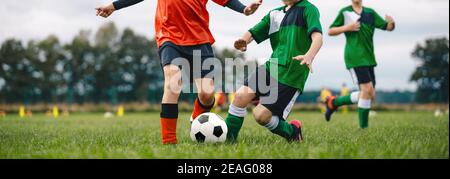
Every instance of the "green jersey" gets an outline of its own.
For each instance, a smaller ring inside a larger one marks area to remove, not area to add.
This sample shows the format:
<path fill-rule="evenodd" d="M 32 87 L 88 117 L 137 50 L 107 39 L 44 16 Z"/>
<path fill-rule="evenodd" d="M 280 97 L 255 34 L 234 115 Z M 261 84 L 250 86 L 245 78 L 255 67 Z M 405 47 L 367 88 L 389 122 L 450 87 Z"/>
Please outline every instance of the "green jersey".
<path fill-rule="evenodd" d="M 388 23 L 377 13 L 373 9 L 364 7 L 362 12 L 363 13 L 359 14 L 354 11 L 352 6 L 349 6 L 342 9 L 339 13 L 336 19 L 330 27 L 338 27 L 342 26 L 359 21 L 361 24 L 360 30 L 356 32 L 345 32 L 346 40 L 345 55 L 345 59 L 346 67 L 349 69 L 357 67 L 372 66 L 377 66 L 374 50 L 373 36 L 376 28 L 385 30 Z"/>
<path fill-rule="evenodd" d="M 306 54 L 310 48 L 312 42 L 311 33 L 318 32 L 322 33 L 322 29 L 320 21 L 320 15 L 317 8 L 307 0 L 301 0 L 286 11 L 286 6 L 280 7 L 270 11 L 270 13 L 263 18 L 261 22 L 248 31 L 252 34 L 252 36 L 257 43 L 260 43 L 270 38 L 271 45 L 273 52 L 270 59 L 265 64 L 266 70 L 270 72 L 271 76 L 278 80 L 278 82 L 303 91 L 306 82 L 310 71 L 306 65 L 300 65 L 300 62 L 292 59 L 293 57 Z M 273 72 L 272 67 L 276 68 L 277 73 Z"/>

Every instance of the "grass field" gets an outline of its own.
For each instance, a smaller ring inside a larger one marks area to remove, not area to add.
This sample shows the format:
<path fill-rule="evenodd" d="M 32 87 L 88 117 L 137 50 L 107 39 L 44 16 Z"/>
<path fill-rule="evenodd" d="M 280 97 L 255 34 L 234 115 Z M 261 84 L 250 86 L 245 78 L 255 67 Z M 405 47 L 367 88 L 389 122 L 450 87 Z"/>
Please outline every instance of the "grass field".
<path fill-rule="evenodd" d="M 381 112 L 371 119 L 370 130 L 358 130 L 357 115 L 353 113 L 347 114 L 338 114 L 331 123 L 326 123 L 319 113 L 306 113 L 296 112 L 291 115 L 292 118 L 300 118 L 304 124 L 305 142 L 289 144 L 256 124 L 251 116 L 247 117 L 238 144 L 197 144 L 192 142 L 188 136 L 189 130 L 188 113 L 181 114 L 178 127 L 179 145 L 175 146 L 160 146 L 159 113 L 142 113 L 128 114 L 122 118 L 116 118 L 104 119 L 102 114 L 73 114 L 69 117 L 61 117 L 56 119 L 42 115 L 36 115 L 31 118 L 21 119 L 16 116 L 11 115 L 5 118 L 0 118 L 0 158 L 151 158 L 249 158 L 253 159 L 282 158 L 374 158 L 449 158 L 449 120 L 448 115 L 437 118 L 431 113 L 421 112 Z"/>

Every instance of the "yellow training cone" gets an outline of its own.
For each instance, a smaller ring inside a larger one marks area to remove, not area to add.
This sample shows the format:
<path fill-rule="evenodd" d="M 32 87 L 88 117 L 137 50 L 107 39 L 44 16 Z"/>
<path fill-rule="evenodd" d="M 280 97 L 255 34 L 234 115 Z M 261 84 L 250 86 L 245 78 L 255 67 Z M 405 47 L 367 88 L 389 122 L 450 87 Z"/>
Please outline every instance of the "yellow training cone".
<path fill-rule="evenodd" d="M 26 117 L 25 116 L 25 108 L 22 104 L 22 106 L 20 106 L 19 110 L 19 114 L 20 118 Z"/>
<path fill-rule="evenodd" d="M 125 113 L 125 110 L 123 105 L 120 105 L 118 108 L 117 112 L 117 116 L 119 117 L 123 117 Z"/>
<path fill-rule="evenodd" d="M 58 106 L 54 105 L 56 106 L 53 106 L 53 113 L 52 111 L 53 117 L 57 118 L 58 116 L 59 118 L 59 111 Z"/>

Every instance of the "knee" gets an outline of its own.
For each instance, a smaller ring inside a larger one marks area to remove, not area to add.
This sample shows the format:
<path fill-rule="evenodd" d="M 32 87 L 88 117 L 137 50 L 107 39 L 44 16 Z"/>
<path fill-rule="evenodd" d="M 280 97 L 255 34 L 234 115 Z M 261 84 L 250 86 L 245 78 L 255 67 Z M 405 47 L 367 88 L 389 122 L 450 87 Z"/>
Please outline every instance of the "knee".
<path fill-rule="evenodd" d="M 243 108 L 247 106 L 249 104 L 248 100 L 249 96 L 250 95 L 242 92 L 237 91 L 239 92 L 236 92 L 232 103 L 233 105 L 239 107 Z"/>
<path fill-rule="evenodd" d="M 169 95 L 180 95 L 181 93 L 181 89 L 182 89 L 181 85 L 170 83 L 165 83 L 164 86 L 164 94 Z"/>
<path fill-rule="evenodd" d="M 366 85 L 364 85 L 361 87 L 361 91 L 364 97 L 365 96 L 370 98 L 374 98 L 375 96 L 375 91 L 374 87 L 370 84 Z"/>
<path fill-rule="evenodd" d="M 242 102 L 242 100 L 243 102 L 245 98 L 245 94 L 238 92 L 236 92 L 233 100 L 234 103 L 238 103 L 238 104 Z"/>
<path fill-rule="evenodd" d="M 207 102 L 211 101 L 214 97 L 214 92 L 200 92 L 198 95 L 199 100 L 203 102 Z"/>

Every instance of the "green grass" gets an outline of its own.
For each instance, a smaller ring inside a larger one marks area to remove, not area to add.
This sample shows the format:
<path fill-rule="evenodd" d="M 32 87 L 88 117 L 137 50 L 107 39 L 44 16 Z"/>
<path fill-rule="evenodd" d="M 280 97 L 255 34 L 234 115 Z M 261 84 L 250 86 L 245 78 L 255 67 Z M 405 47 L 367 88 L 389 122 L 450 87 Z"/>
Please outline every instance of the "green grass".
<path fill-rule="evenodd" d="M 305 142 L 289 144 L 282 139 L 272 134 L 262 127 L 257 125 L 251 116 L 247 117 L 238 144 L 196 144 L 189 139 L 189 130 L 188 113 L 181 114 L 178 127 L 179 144 L 175 146 L 160 146 L 159 113 L 142 113 L 128 114 L 122 118 L 116 118 L 104 119 L 102 114 L 74 114 L 69 117 L 61 117 L 56 119 L 42 115 L 36 115 L 31 118 L 21 119 L 16 116 L 11 115 L 5 118 L 0 118 L 0 158 L 152 158 L 247 158 L 256 159 L 279 158 L 390 158 L 449 158 L 449 115 L 437 118 L 432 113 L 422 112 L 381 112 L 376 116 L 371 118 L 369 130 L 358 130 L 357 114 L 337 114 L 331 123 L 326 123 L 321 114 L 309 112 L 305 113 L 296 112 L 291 115 L 292 118 L 300 118 L 304 124 Z"/>

